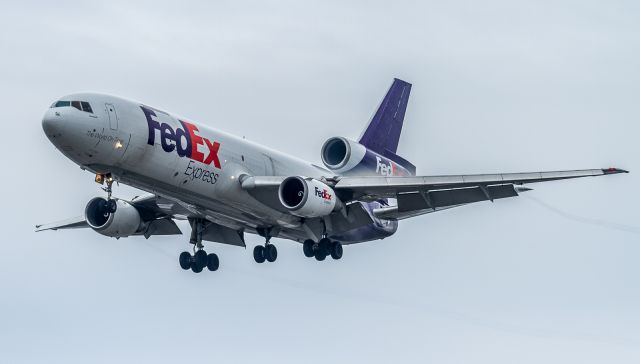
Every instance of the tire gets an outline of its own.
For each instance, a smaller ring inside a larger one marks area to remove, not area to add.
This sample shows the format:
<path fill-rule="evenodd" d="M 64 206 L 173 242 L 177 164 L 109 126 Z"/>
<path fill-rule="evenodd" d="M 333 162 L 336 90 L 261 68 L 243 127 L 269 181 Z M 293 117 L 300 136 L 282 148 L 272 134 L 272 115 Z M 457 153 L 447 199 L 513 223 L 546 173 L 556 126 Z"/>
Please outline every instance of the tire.
<path fill-rule="evenodd" d="M 194 258 L 194 265 L 196 265 L 200 267 L 200 271 L 205 267 L 207 266 L 207 254 L 204 250 L 200 250 L 195 253 Z"/>
<path fill-rule="evenodd" d="M 264 255 L 265 257 L 268 262 L 275 262 L 277 258 L 277 254 L 278 255 L 276 246 L 275 246 L 271 244 L 267 244 L 264 249 Z"/>
<path fill-rule="evenodd" d="M 108 206 L 108 204 L 106 200 L 99 200 L 96 206 L 97 208 L 97 209 L 102 215 L 107 216 L 109 215 Z"/>
<path fill-rule="evenodd" d="M 264 263 L 265 259 L 265 249 L 263 246 L 259 245 L 255 247 L 254 248 L 253 252 L 254 260 L 258 263 Z"/>
<path fill-rule="evenodd" d="M 313 246 L 314 242 L 315 241 L 310 240 L 306 240 L 303 244 L 303 252 L 305 256 L 309 258 L 314 256 Z"/>
<path fill-rule="evenodd" d="M 179 262 L 180 266 L 183 270 L 187 270 L 191 268 L 191 255 L 190 253 L 185 251 L 186 252 L 182 252 L 179 256 Z"/>
<path fill-rule="evenodd" d="M 323 251 L 323 252 L 325 256 L 331 253 L 331 240 L 327 238 L 323 238 L 318 242 L 318 246 L 321 251 Z"/>
<path fill-rule="evenodd" d="M 207 256 L 207 267 L 209 271 L 216 271 L 219 267 L 219 259 L 217 255 L 212 253 Z"/>
<path fill-rule="evenodd" d="M 117 208 L 117 204 L 115 200 L 110 199 L 110 200 L 107 201 L 107 211 L 112 214 L 116 212 Z"/>
<path fill-rule="evenodd" d="M 326 256 L 326 252 L 321 249 L 317 249 L 315 253 L 315 258 L 317 261 L 321 261 L 325 260 Z"/>
<path fill-rule="evenodd" d="M 202 271 L 204 267 L 200 265 L 198 265 L 195 261 L 193 265 L 192 263 L 191 269 L 194 273 L 198 273 L 202 272 Z"/>
<path fill-rule="evenodd" d="M 342 258 L 343 254 L 343 251 L 342 244 L 338 242 L 333 242 L 331 249 L 331 256 L 334 260 L 338 260 Z"/>

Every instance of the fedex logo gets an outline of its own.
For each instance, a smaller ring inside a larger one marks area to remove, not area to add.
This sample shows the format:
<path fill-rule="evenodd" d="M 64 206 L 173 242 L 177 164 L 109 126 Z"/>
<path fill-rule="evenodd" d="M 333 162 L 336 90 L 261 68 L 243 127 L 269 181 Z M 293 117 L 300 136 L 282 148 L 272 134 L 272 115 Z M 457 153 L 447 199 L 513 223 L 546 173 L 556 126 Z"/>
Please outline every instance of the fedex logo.
<path fill-rule="evenodd" d="M 332 195 L 328 193 L 329 192 L 325 189 L 321 190 L 317 187 L 315 187 L 315 194 L 316 196 L 321 198 L 328 202 L 329 201 L 331 201 L 332 197 Z"/>
<path fill-rule="evenodd" d="M 376 173 L 378 173 L 384 176 L 393 176 L 394 174 L 394 166 L 392 162 L 390 162 L 387 166 L 382 160 L 379 156 L 376 156 Z"/>
<path fill-rule="evenodd" d="M 154 145 L 157 133 L 160 139 L 161 145 L 164 151 L 169 153 L 175 150 L 180 157 L 187 157 L 191 159 L 208 165 L 213 164 L 216 168 L 221 169 L 221 164 L 218 155 L 220 147 L 220 143 L 211 141 L 208 139 L 197 134 L 198 128 L 194 125 L 185 121 L 179 120 L 184 129 L 179 128 L 173 129 L 169 124 L 161 123 L 154 119 L 157 116 L 155 112 L 147 107 L 140 106 L 145 115 L 148 125 L 148 145 Z M 199 146 L 206 147 L 207 151 L 206 154 L 199 150 Z"/>

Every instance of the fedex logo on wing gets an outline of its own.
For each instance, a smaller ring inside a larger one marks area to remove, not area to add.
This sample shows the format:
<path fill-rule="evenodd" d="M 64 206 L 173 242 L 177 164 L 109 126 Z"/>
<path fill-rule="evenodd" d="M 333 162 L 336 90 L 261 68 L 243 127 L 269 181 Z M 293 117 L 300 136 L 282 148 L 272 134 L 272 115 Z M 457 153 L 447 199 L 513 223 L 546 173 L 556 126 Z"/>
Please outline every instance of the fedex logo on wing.
<path fill-rule="evenodd" d="M 208 165 L 213 164 L 216 168 L 221 169 L 220 161 L 218 157 L 218 153 L 220 148 L 220 143 L 212 141 L 197 134 L 198 128 L 193 124 L 178 119 L 184 128 L 173 129 L 168 123 L 161 123 L 154 119 L 157 116 L 155 112 L 147 107 L 141 106 L 147 120 L 149 133 L 147 142 L 150 146 L 155 144 L 156 134 L 159 134 L 161 145 L 164 151 L 169 153 L 175 150 L 180 157 L 187 157 L 191 159 Z M 206 154 L 200 151 L 199 146 L 206 147 L 207 151 Z"/>
<path fill-rule="evenodd" d="M 315 187 L 315 194 L 316 196 L 321 198 L 328 202 L 329 201 L 331 201 L 332 197 L 332 195 L 325 189 L 320 190 L 318 187 Z"/>

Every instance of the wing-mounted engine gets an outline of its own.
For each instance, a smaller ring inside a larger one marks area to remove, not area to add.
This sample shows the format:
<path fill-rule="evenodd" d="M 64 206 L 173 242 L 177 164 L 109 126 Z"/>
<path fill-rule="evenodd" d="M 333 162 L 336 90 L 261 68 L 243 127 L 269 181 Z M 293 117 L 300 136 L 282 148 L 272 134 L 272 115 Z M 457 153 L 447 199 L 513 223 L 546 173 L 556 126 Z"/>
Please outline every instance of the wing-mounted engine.
<path fill-rule="evenodd" d="M 116 206 L 115 212 L 111 212 L 107 200 L 101 197 L 96 197 L 89 201 L 85 209 L 85 218 L 88 225 L 97 232 L 103 235 L 116 238 L 125 237 L 139 233 L 143 230 L 144 225 L 139 212 L 133 205 L 123 200 L 115 200 Z"/>
<path fill-rule="evenodd" d="M 334 191 L 330 186 L 316 179 L 293 176 L 283 180 L 278 189 L 278 196 L 281 204 L 294 215 L 307 218 L 326 216 L 343 207 L 342 203 L 337 198 Z"/>
<path fill-rule="evenodd" d="M 391 152 L 387 152 L 392 158 L 384 156 L 369 149 L 359 143 L 343 137 L 334 137 L 327 140 L 322 147 L 321 156 L 323 162 L 325 166 L 338 174 L 361 175 L 405 176 L 409 176 L 415 174 L 415 168 L 412 164 Z M 407 166 L 408 168 L 403 167 L 401 163 Z"/>

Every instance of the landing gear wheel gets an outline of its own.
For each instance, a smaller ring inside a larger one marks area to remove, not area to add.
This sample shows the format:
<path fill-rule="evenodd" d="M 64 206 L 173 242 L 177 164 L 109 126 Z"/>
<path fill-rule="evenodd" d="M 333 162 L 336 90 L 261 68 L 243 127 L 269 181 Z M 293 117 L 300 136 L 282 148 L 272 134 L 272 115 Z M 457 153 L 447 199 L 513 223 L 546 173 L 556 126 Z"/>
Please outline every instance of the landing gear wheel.
<path fill-rule="evenodd" d="M 100 200 L 97 204 L 97 210 L 106 217 L 109 215 L 108 206 L 108 204 L 106 200 Z"/>
<path fill-rule="evenodd" d="M 314 241 L 310 240 L 306 240 L 303 244 L 303 251 L 305 256 L 309 258 L 314 256 L 313 245 L 314 245 Z"/>
<path fill-rule="evenodd" d="M 115 213 L 117 209 L 117 205 L 116 200 L 110 199 L 107 202 L 106 210 L 110 213 Z"/>
<path fill-rule="evenodd" d="M 320 248 L 318 248 L 315 252 L 315 258 L 317 261 L 321 261 L 325 260 L 326 256 L 326 251 Z"/>
<path fill-rule="evenodd" d="M 193 249 L 194 255 L 189 255 L 186 251 L 180 255 L 180 264 L 183 269 L 190 269 L 196 273 L 202 272 L 206 268 L 210 271 L 215 271 L 219 269 L 219 258 L 215 253 L 207 254 L 202 243 L 202 237 L 204 232 L 211 223 L 205 219 L 201 218 L 189 218 L 189 223 L 191 226 L 191 233 L 189 243 L 193 245 Z"/>
<path fill-rule="evenodd" d="M 190 253 L 185 251 L 180 254 L 179 258 L 179 262 L 180 266 L 183 270 L 187 270 L 191 268 L 191 255 Z"/>
<path fill-rule="evenodd" d="M 212 254 L 208 254 L 207 259 L 207 263 L 206 265 L 209 271 L 216 271 L 219 267 L 219 259 L 217 255 L 213 253 Z"/>
<path fill-rule="evenodd" d="M 258 245 L 259 246 L 255 246 L 253 252 L 254 260 L 258 263 L 264 263 L 265 259 L 265 247 Z"/>
<path fill-rule="evenodd" d="M 324 254 L 325 256 L 329 254 L 331 250 L 331 240 L 327 238 L 323 238 L 319 240 L 318 245 L 319 250 L 321 250 Z"/>
<path fill-rule="evenodd" d="M 331 257 L 335 260 L 340 260 L 343 255 L 343 251 L 342 244 L 338 242 L 333 242 L 331 248 Z"/>
<path fill-rule="evenodd" d="M 194 258 L 194 264 L 199 266 L 201 271 L 206 265 L 207 267 L 207 253 L 203 250 L 199 250 L 195 253 Z"/>
<path fill-rule="evenodd" d="M 264 248 L 264 255 L 265 259 L 269 262 L 274 262 L 277 258 L 277 249 L 274 245 L 270 244 L 267 244 Z"/>
<path fill-rule="evenodd" d="M 191 266 L 191 270 L 195 273 L 199 273 L 203 271 L 204 266 L 202 266 L 194 262 Z"/>

